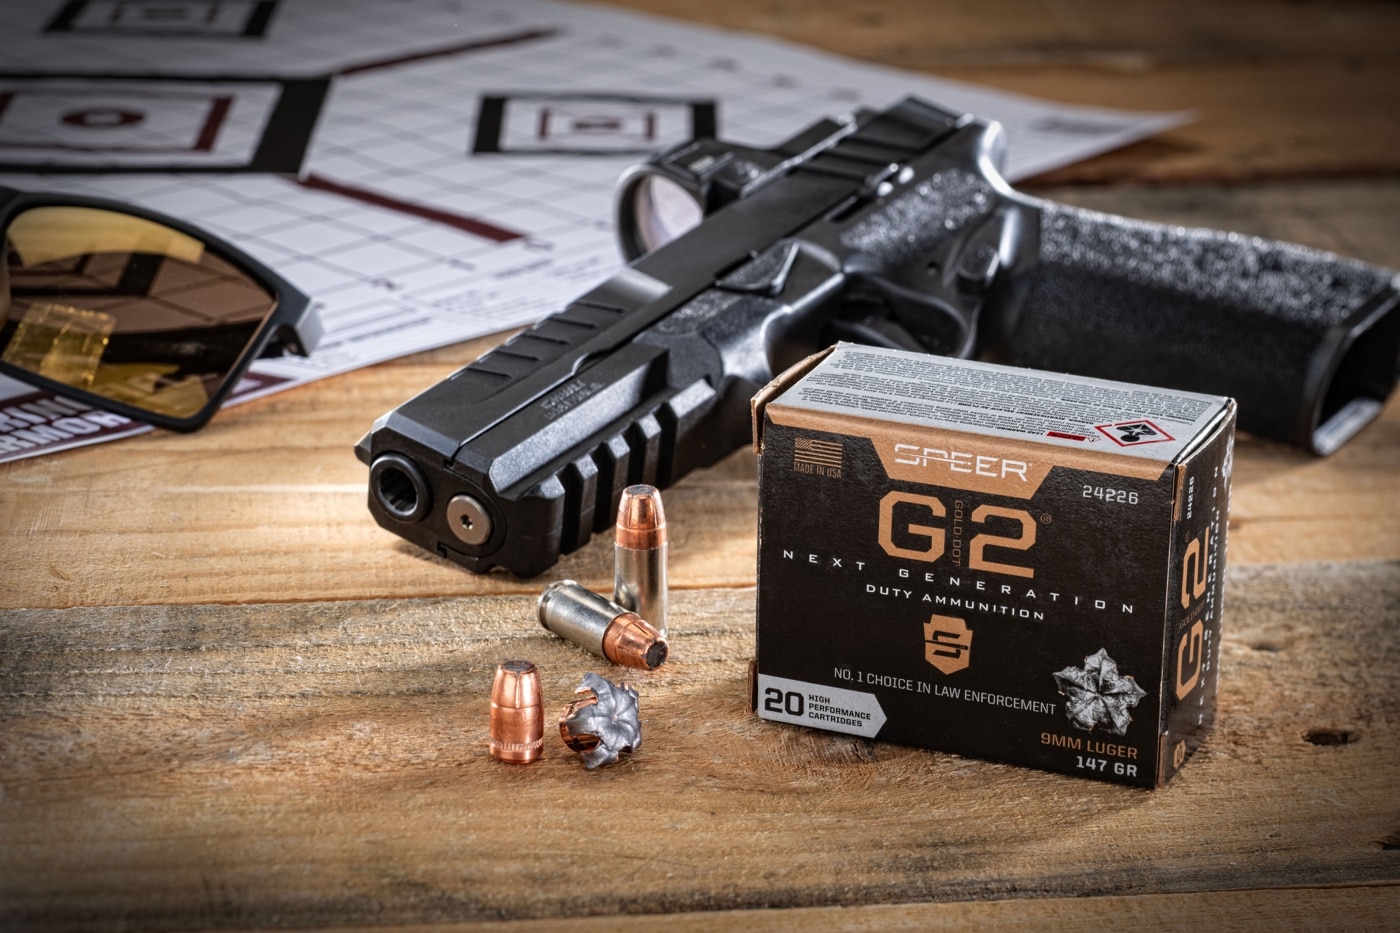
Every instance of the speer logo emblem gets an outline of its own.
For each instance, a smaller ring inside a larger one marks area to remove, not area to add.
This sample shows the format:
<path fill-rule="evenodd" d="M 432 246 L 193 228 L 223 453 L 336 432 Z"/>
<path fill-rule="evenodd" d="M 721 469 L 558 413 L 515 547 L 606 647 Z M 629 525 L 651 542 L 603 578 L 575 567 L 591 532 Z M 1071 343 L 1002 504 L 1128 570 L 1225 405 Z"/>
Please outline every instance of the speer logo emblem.
<path fill-rule="evenodd" d="M 971 644 L 973 632 L 962 619 L 937 615 L 933 615 L 928 623 L 924 623 L 925 659 L 942 673 L 951 674 L 969 667 Z"/>

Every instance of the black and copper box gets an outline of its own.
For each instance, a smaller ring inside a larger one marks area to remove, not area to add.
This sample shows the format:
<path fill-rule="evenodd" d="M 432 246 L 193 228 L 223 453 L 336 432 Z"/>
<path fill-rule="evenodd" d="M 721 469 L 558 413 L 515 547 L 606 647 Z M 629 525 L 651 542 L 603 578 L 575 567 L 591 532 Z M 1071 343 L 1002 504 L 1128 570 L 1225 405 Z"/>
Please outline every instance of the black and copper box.
<path fill-rule="evenodd" d="M 754 399 L 755 443 L 761 455 L 757 635 L 753 704 L 765 719 L 1144 787 L 1164 785 L 1200 745 L 1212 722 L 1220 663 L 1221 619 L 1235 403 L 1229 399 L 841 343 L 780 376 Z"/>

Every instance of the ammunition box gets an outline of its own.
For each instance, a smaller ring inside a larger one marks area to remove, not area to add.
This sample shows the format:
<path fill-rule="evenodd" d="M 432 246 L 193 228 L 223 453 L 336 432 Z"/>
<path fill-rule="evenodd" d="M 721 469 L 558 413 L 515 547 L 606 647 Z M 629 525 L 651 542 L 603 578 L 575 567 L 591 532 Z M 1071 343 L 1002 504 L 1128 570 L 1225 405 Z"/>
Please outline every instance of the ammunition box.
<path fill-rule="evenodd" d="M 782 374 L 753 400 L 755 442 L 760 454 L 757 644 L 752 703 L 762 718 L 1143 787 L 1163 786 L 1194 752 L 1212 724 L 1219 667 L 1222 596 L 1236 403 L 1230 399 L 841 343 Z"/>

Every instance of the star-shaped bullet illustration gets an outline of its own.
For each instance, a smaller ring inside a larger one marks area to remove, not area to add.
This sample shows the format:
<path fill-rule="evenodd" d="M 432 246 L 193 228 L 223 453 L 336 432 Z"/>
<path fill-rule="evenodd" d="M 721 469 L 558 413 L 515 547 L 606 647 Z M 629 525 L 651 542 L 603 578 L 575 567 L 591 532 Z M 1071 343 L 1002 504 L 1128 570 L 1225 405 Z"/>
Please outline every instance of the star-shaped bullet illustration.
<path fill-rule="evenodd" d="M 1116 735 L 1124 735 L 1131 720 L 1128 710 L 1136 706 L 1146 692 L 1132 677 L 1120 674 L 1116 663 L 1103 648 L 1093 655 L 1086 657 L 1083 668 L 1067 667 L 1053 675 L 1061 693 L 1067 697 L 1066 712 L 1071 723 L 1079 729 L 1091 730 L 1098 726 Z"/>

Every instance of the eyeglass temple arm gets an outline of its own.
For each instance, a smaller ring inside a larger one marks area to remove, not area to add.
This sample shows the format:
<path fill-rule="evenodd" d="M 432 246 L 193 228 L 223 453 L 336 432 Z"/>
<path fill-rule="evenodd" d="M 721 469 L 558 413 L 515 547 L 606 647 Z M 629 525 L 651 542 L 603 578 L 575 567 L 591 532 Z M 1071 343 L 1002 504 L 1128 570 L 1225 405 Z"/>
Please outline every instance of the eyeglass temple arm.
<path fill-rule="evenodd" d="M 308 357 L 319 343 L 324 334 L 324 326 L 317 311 L 312 302 L 299 295 L 296 298 L 304 304 L 297 318 L 279 325 L 272 333 L 264 346 L 258 354 L 259 358 L 277 357 L 292 354 Z"/>

